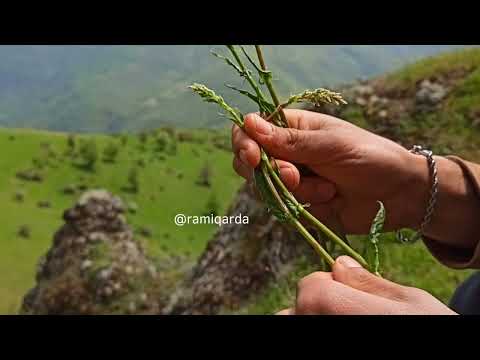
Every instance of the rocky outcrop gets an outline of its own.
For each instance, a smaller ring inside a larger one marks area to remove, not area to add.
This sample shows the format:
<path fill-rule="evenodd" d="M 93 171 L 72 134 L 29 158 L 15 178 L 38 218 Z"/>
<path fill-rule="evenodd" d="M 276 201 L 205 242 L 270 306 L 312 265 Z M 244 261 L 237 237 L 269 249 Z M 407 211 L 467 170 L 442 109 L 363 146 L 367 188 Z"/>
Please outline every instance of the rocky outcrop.
<path fill-rule="evenodd" d="M 244 187 L 239 192 L 229 211 L 227 216 L 245 215 L 249 217 L 249 225 L 228 224 L 221 227 L 210 242 L 191 273 L 172 296 L 169 305 L 163 309 L 163 314 L 216 314 L 222 311 L 236 309 L 266 286 L 269 281 L 277 278 L 288 272 L 292 263 L 302 255 L 313 256 L 313 253 L 299 236 L 276 221 L 265 209 L 264 205 L 257 200 L 248 188 Z"/>
<path fill-rule="evenodd" d="M 448 89 L 442 84 L 437 82 L 433 82 L 428 79 L 421 81 L 418 87 L 415 97 L 417 107 L 425 108 L 429 109 L 437 105 L 446 97 L 448 93 Z"/>
<path fill-rule="evenodd" d="M 133 233 L 123 216 L 124 206 L 121 200 L 104 190 L 86 192 L 75 205 L 64 213 L 65 223 L 54 236 L 52 245 L 45 257 L 39 263 L 36 278 L 36 284 L 24 298 L 21 312 L 25 314 L 115 314 L 132 313 L 149 314 L 158 313 L 162 305 L 162 294 L 157 290 L 162 284 L 162 278 L 158 273 L 157 268 L 146 255 L 140 243 L 134 239 Z"/>

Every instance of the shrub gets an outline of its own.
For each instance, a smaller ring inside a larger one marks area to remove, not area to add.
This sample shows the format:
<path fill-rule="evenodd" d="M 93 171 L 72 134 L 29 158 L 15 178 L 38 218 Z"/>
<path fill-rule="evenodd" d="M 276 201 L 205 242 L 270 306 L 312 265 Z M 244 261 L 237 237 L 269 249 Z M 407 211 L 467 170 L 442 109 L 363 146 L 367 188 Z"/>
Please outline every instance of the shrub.
<path fill-rule="evenodd" d="M 148 133 L 146 132 L 142 132 L 138 134 L 139 144 L 140 142 L 140 148 L 143 150 L 145 150 L 148 139 Z"/>
<path fill-rule="evenodd" d="M 148 228 L 143 226 L 139 228 L 137 232 L 138 232 L 138 234 L 144 237 L 149 238 L 152 236 L 152 231 Z"/>
<path fill-rule="evenodd" d="M 98 159 L 98 154 L 97 147 L 96 143 L 94 139 L 89 139 L 91 140 L 85 141 L 83 142 L 79 150 L 83 163 L 83 166 L 88 170 L 92 171 L 95 169 L 95 165 Z"/>
<path fill-rule="evenodd" d="M 73 134 L 69 134 L 67 138 L 67 146 L 66 153 L 67 155 L 71 155 L 75 153 L 75 149 L 76 145 L 75 137 Z"/>
<path fill-rule="evenodd" d="M 132 201 L 127 203 L 127 208 L 128 212 L 132 214 L 136 214 L 138 210 L 138 204 Z"/>
<path fill-rule="evenodd" d="M 156 151 L 159 152 L 164 152 L 167 148 L 169 142 L 168 135 L 164 133 L 160 133 L 156 138 Z"/>
<path fill-rule="evenodd" d="M 62 190 L 63 193 L 67 195 L 74 195 L 76 192 L 77 188 L 74 184 L 70 184 L 70 185 L 65 186 Z"/>
<path fill-rule="evenodd" d="M 127 180 L 128 184 L 128 189 L 132 191 L 133 192 L 137 193 L 139 189 L 138 169 L 135 167 L 134 167 L 129 171 Z"/>
<path fill-rule="evenodd" d="M 48 201 L 39 201 L 37 204 L 38 207 L 41 208 L 49 208 L 51 207 L 51 203 Z"/>
<path fill-rule="evenodd" d="M 119 152 L 119 148 L 118 145 L 113 142 L 111 142 L 104 148 L 103 153 L 103 158 L 104 162 L 114 163 L 117 157 Z"/>
<path fill-rule="evenodd" d="M 169 147 L 168 148 L 168 155 L 169 155 L 173 156 L 177 154 L 177 141 L 173 139 L 172 140 Z"/>
<path fill-rule="evenodd" d="M 18 230 L 17 233 L 18 236 L 24 238 L 30 238 L 31 234 L 31 230 L 29 226 L 27 225 L 21 225 Z"/>
<path fill-rule="evenodd" d="M 127 144 L 128 140 L 128 136 L 124 134 L 123 133 L 120 137 L 120 141 L 122 146 L 125 146 Z"/>
<path fill-rule="evenodd" d="M 215 216 L 219 215 L 219 209 L 220 205 L 219 204 L 216 196 L 215 193 L 212 192 L 211 196 L 210 196 L 208 202 L 207 200 L 205 215 L 207 216 L 211 215 Z"/>
<path fill-rule="evenodd" d="M 23 202 L 25 198 L 25 192 L 20 190 L 18 192 L 17 190 L 14 196 L 14 200 L 18 202 Z"/>
<path fill-rule="evenodd" d="M 43 177 L 39 172 L 34 169 L 29 169 L 25 170 L 19 171 L 16 173 L 16 177 L 20 179 L 20 180 L 36 182 L 41 182 L 43 181 Z"/>
<path fill-rule="evenodd" d="M 183 142 L 192 142 L 194 141 L 194 137 L 192 133 L 184 131 L 178 133 L 177 136 L 178 141 Z"/>
<path fill-rule="evenodd" d="M 201 170 L 199 176 L 199 178 L 196 183 L 201 186 L 210 187 L 211 187 L 211 179 L 213 174 L 210 166 L 207 162 Z"/>
<path fill-rule="evenodd" d="M 164 127 L 160 129 L 160 132 L 164 132 L 164 133 L 168 134 L 169 137 L 173 139 L 176 138 L 176 130 L 172 127 Z"/>

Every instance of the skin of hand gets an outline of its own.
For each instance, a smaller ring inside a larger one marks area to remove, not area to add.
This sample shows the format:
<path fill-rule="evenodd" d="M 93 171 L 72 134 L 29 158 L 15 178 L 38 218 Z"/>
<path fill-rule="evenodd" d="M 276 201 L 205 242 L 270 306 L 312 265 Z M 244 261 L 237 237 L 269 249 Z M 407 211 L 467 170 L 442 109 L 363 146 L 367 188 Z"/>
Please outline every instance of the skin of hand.
<path fill-rule="evenodd" d="M 334 213 L 340 220 L 347 234 L 367 234 L 372 220 L 378 210 L 378 201 L 383 201 L 387 211 L 385 230 L 391 231 L 403 228 L 418 228 L 422 221 L 430 195 L 431 181 L 425 157 L 413 154 L 399 144 L 332 116 L 306 111 L 305 110 L 284 110 L 290 128 L 278 128 L 255 114 L 246 115 L 244 129 L 234 126 L 232 130 L 232 143 L 235 156 L 232 164 L 237 173 L 250 181 L 253 169 L 260 163 L 260 145 L 276 159 L 282 180 L 299 201 L 311 204 L 309 211 L 320 220 L 328 223 Z M 427 235 L 445 244 L 470 249 L 475 246 L 476 214 L 480 213 L 480 205 L 471 190 L 460 167 L 448 159 L 436 157 L 440 181 L 438 198 L 434 217 L 426 232 Z M 298 164 L 308 168 L 312 174 L 305 176 L 300 173 Z"/>
<path fill-rule="evenodd" d="M 341 256 L 336 260 L 331 273 L 323 272 L 315 272 L 302 279 L 298 284 L 296 302 L 294 307 L 281 311 L 276 315 L 457 315 L 452 310 L 428 293 L 419 289 L 400 285 L 374 275 L 363 268 L 352 258 L 345 256 Z"/>

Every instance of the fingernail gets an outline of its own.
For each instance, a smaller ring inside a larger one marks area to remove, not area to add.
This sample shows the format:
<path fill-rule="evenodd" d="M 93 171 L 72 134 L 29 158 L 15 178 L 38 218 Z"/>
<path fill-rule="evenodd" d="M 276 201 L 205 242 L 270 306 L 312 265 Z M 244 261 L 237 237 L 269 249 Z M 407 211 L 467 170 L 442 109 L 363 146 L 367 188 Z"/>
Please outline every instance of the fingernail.
<path fill-rule="evenodd" d="M 240 150 L 239 152 L 239 156 L 241 160 L 245 165 L 249 165 L 247 157 L 247 154 L 245 150 Z"/>
<path fill-rule="evenodd" d="M 271 135 L 273 131 L 272 125 L 262 119 L 256 118 L 255 122 L 255 126 L 256 132 L 261 134 L 264 135 Z"/>
<path fill-rule="evenodd" d="M 348 256 L 342 256 L 337 259 L 337 260 L 340 264 L 346 267 L 351 268 L 360 268 L 362 267 L 357 261 L 352 258 Z"/>

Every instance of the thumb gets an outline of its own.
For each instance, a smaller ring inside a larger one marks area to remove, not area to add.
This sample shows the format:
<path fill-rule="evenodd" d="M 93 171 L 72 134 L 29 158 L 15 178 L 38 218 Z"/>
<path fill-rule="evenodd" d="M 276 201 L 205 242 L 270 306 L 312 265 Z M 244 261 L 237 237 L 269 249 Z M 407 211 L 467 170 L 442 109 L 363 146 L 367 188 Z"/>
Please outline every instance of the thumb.
<path fill-rule="evenodd" d="M 335 263 L 332 270 L 332 278 L 336 281 L 340 282 L 355 289 L 386 298 L 391 300 L 402 301 L 408 296 L 407 288 L 403 286 L 382 278 L 371 273 L 365 269 L 355 260 L 347 256 L 340 256 Z"/>
<path fill-rule="evenodd" d="M 317 142 L 313 140 L 314 132 L 310 130 L 300 130 L 292 128 L 284 128 L 278 127 L 266 121 L 257 114 L 248 114 L 245 118 L 244 126 L 245 132 L 271 155 L 277 158 L 297 163 L 306 163 L 314 156 L 316 151 L 315 146 Z"/>

